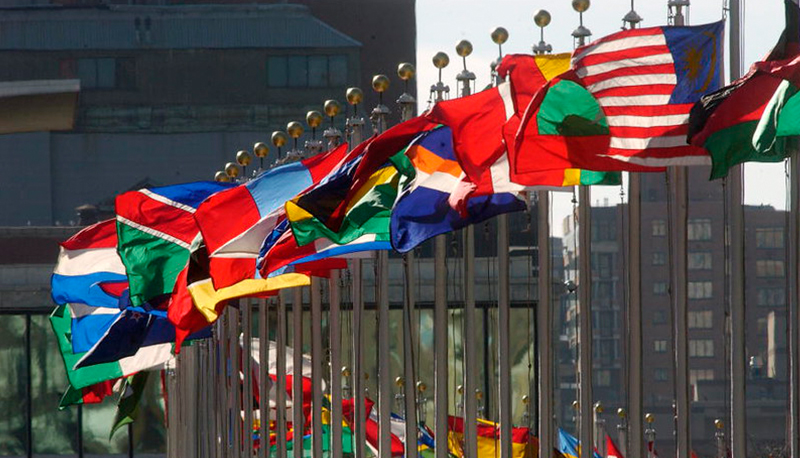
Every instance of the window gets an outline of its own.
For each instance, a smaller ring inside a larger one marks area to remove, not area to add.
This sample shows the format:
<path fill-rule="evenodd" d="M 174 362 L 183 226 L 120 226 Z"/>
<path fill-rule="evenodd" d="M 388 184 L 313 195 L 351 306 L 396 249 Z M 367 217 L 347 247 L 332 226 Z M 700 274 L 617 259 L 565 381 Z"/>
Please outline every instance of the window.
<path fill-rule="evenodd" d="M 608 370 L 596 370 L 594 377 L 594 381 L 597 386 L 606 387 L 611 386 L 611 372 Z"/>
<path fill-rule="evenodd" d="M 713 340 L 709 339 L 693 339 L 689 341 L 689 357 L 714 357 L 714 344 Z"/>
<path fill-rule="evenodd" d="M 657 381 L 667 381 L 669 373 L 667 369 L 663 368 L 656 368 L 654 371 L 654 379 Z"/>
<path fill-rule="evenodd" d="M 698 241 L 711 240 L 711 219 L 690 219 L 688 222 L 688 240 Z"/>
<path fill-rule="evenodd" d="M 80 78 L 82 89 L 131 89 L 136 87 L 136 67 L 134 58 L 82 58 L 78 59 L 65 59 L 60 62 L 60 76 L 67 78 Z"/>
<path fill-rule="evenodd" d="M 757 293 L 757 302 L 759 306 L 784 306 L 785 304 L 786 297 L 784 288 L 780 287 L 775 287 L 771 288 L 758 288 Z"/>
<path fill-rule="evenodd" d="M 712 282 L 708 281 L 703 281 L 699 282 L 688 282 L 688 299 L 708 299 L 712 298 Z"/>
<path fill-rule="evenodd" d="M 596 222 L 593 226 L 592 233 L 592 241 L 612 241 L 616 239 L 616 226 L 614 221 L 605 220 L 601 220 Z"/>
<path fill-rule="evenodd" d="M 661 324 L 665 324 L 667 321 L 667 313 L 662 310 L 658 310 L 653 313 L 653 324 L 656 325 Z"/>
<path fill-rule="evenodd" d="M 652 258 L 652 264 L 655 265 L 665 265 L 666 263 L 666 253 L 662 252 L 654 252 Z"/>
<path fill-rule="evenodd" d="M 653 285 L 653 294 L 656 295 L 666 295 L 668 290 L 668 287 L 666 282 L 654 282 Z"/>
<path fill-rule="evenodd" d="M 592 300 L 597 303 L 609 306 L 614 298 L 614 285 L 613 281 L 603 281 L 601 280 L 592 282 Z"/>
<path fill-rule="evenodd" d="M 652 236 L 657 237 L 662 237 L 666 236 L 666 221 L 662 219 L 657 219 L 652 221 Z"/>
<path fill-rule="evenodd" d="M 713 327 L 713 311 L 689 311 L 688 314 L 688 324 L 689 328 L 702 329 L 709 329 Z"/>
<path fill-rule="evenodd" d="M 690 384 L 696 384 L 697 381 L 710 381 L 715 379 L 713 369 L 691 369 L 690 372 Z"/>
<path fill-rule="evenodd" d="M 267 58 L 267 86 L 272 87 L 312 87 L 316 88 L 329 87 L 341 87 L 347 85 L 348 75 L 347 55 L 290 55 L 288 56 L 271 56 Z"/>
<path fill-rule="evenodd" d="M 598 254 L 593 254 L 593 267 L 595 270 L 597 275 L 601 278 L 608 278 L 612 277 L 614 265 L 613 264 L 613 254 L 603 253 Z"/>
<path fill-rule="evenodd" d="M 784 248 L 784 234 L 782 228 L 756 228 L 756 242 L 757 248 Z"/>
<path fill-rule="evenodd" d="M 665 340 L 655 340 L 654 343 L 654 352 L 659 353 L 663 353 L 667 352 L 667 341 Z"/>
<path fill-rule="evenodd" d="M 688 255 L 688 270 L 712 270 L 712 252 L 690 252 Z"/>
<path fill-rule="evenodd" d="M 756 272 L 758 277 L 785 277 L 784 262 L 780 260 L 757 260 L 756 263 Z"/>

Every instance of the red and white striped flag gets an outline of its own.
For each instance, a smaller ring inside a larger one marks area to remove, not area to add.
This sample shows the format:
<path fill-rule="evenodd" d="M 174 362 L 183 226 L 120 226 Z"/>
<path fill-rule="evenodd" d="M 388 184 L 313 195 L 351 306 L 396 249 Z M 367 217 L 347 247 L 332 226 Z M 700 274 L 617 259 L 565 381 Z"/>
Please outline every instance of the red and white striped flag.
<path fill-rule="evenodd" d="M 622 31 L 600 39 L 575 51 L 573 55 L 573 69 L 586 89 L 596 98 L 606 117 L 611 138 L 608 153 L 599 155 L 634 164 L 656 167 L 680 165 L 710 164 L 710 158 L 705 150 L 687 144 L 688 121 L 691 108 L 703 95 L 719 88 L 722 82 L 722 37 L 724 26 L 722 22 L 691 27 L 655 27 Z"/>

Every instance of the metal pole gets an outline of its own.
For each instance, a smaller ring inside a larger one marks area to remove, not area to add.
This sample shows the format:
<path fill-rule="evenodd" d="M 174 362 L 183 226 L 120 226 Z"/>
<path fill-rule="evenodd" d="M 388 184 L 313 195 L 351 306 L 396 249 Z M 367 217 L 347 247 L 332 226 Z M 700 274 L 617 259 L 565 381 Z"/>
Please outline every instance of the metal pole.
<path fill-rule="evenodd" d="M 231 444 L 230 440 L 231 414 L 229 380 L 229 349 L 228 328 L 229 308 L 227 308 L 221 316 L 219 322 L 218 330 L 220 344 L 219 365 L 219 385 L 222 391 L 219 396 L 219 402 L 221 419 L 220 436 L 220 441 L 223 456 L 228 457 L 232 455 L 230 448 Z M 170 390 L 170 413 L 174 410 Z"/>
<path fill-rule="evenodd" d="M 591 195 L 589 186 L 580 186 L 579 191 L 580 200 L 578 220 L 579 249 L 578 253 L 579 269 L 578 308 L 579 330 L 579 392 L 580 433 L 579 437 L 581 445 L 580 458 L 592 458 L 594 441 L 592 415 L 593 417 L 593 355 L 592 351 L 593 343 L 591 304 L 591 209 L 590 201 Z"/>
<path fill-rule="evenodd" d="M 268 458 L 269 454 L 269 427 L 270 421 L 269 398 L 269 354 L 270 342 L 268 329 L 269 319 L 269 306 L 266 299 L 260 299 L 259 304 L 259 395 L 260 396 L 259 409 L 260 426 L 259 431 L 260 441 L 259 456 L 262 458 Z"/>
<path fill-rule="evenodd" d="M 32 458 L 33 454 L 33 441 L 32 424 L 33 420 L 32 405 L 32 340 L 31 336 L 32 326 L 32 322 L 30 313 L 25 315 L 26 330 L 25 337 L 26 367 L 26 371 L 25 375 L 26 379 L 26 422 L 25 429 L 27 442 L 26 447 L 26 453 L 28 458 Z"/>
<path fill-rule="evenodd" d="M 800 263 L 800 157 L 796 154 L 790 155 L 791 181 L 790 185 L 791 203 L 789 237 L 789 254 L 788 265 L 793 266 L 790 276 L 790 292 L 788 312 L 789 341 L 790 403 L 789 446 L 792 458 L 800 458 L 800 271 L 797 267 Z"/>
<path fill-rule="evenodd" d="M 434 437 L 447 437 L 448 427 L 448 409 L 449 405 L 448 390 L 448 327 L 447 280 L 447 270 L 446 257 L 447 241 L 445 235 L 439 235 L 434 238 L 434 373 L 435 380 L 434 387 L 435 414 Z M 448 451 L 445 441 L 439 440 L 435 447 L 436 458 L 448 458 Z"/>
<path fill-rule="evenodd" d="M 310 286 L 311 306 L 311 353 L 312 375 L 312 445 L 313 457 L 322 456 L 323 445 L 322 422 L 322 372 L 323 360 L 322 337 L 322 312 L 321 283 L 319 277 L 312 277 Z"/>
<path fill-rule="evenodd" d="M 672 296 L 675 321 L 674 325 L 676 338 L 675 346 L 676 390 L 676 429 L 677 447 L 676 454 L 678 458 L 690 458 L 690 419 L 691 413 L 688 362 L 688 333 L 687 256 L 688 242 L 687 237 L 688 215 L 688 175 L 685 167 L 672 167 L 667 171 L 670 175 L 673 210 L 674 235 L 672 259 Z M 689 5 L 689 0 L 670 0 L 669 5 L 675 8 L 674 22 L 676 26 L 686 25 L 682 8 Z"/>
<path fill-rule="evenodd" d="M 330 429 L 331 433 L 330 456 L 334 458 L 341 458 L 343 453 L 342 432 L 342 405 L 341 342 L 341 312 L 339 276 L 339 270 L 332 270 L 329 282 L 329 338 L 330 360 L 331 402 L 331 422 Z"/>
<path fill-rule="evenodd" d="M 233 450 L 234 456 L 241 456 L 242 446 L 242 422 L 241 418 L 242 402 L 240 387 L 241 347 L 239 343 L 240 329 L 240 325 L 239 312 L 236 308 L 230 307 L 229 320 L 230 357 L 232 369 L 230 375 L 231 405 L 231 419 L 233 423 Z"/>
<path fill-rule="evenodd" d="M 253 436 L 252 432 L 253 424 L 253 397 L 252 374 L 252 305 L 248 297 L 240 300 L 242 311 L 243 345 L 242 369 L 243 375 L 243 400 L 242 404 L 244 412 L 243 445 L 245 456 L 251 456 L 253 449 Z"/>
<path fill-rule="evenodd" d="M 499 285 L 498 308 L 498 335 L 499 390 L 500 452 L 500 458 L 510 458 L 512 454 L 512 398 L 511 375 L 510 326 L 510 280 L 509 233 L 508 214 L 498 215 L 498 223 L 497 227 L 498 235 L 498 275 Z M 483 337 L 488 340 L 488 335 Z M 488 366 L 484 370 L 488 372 Z"/>
<path fill-rule="evenodd" d="M 601 416 L 603 409 L 601 402 L 597 402 L 594 407 L 593 418 L 596 438 L 595 439 L 595 448 L 602 458 L 607 456 L 606 443 L 605 436 L 606 438 L 606 421 Z"/>
<path fill-rule="evenodd" d="M 293 289 L 292 309 L 292 321 L 293 325 L 292 344 L 293 355 L 292 376 L 292 402 L 293 458 L 303 458 L 303 438 L 305 426 L 305 421 L 302 406 L 304 402 L 303 393 L 302 373 L 303 361 L 303 294 L 302 287 L 297 287 Z"/>
<path fill-rule="evenodd" d="M 643 340 L 642 324 L 641 247 L 641 175 L 637 173 L 629 173 L 628 209 L 628 245 L 627 268 L 629 296 L 626 328 L 627 334 L 628 367 L 627 371 L 629 379 L 627 396 L 628 416 L 631 420 L 627 422 L 630 430 L 628 436 L 629 443 L 619 443 L 633 456 L 643 456 L 644 451 L 643 432 L 643 354 L 642 350 Z"/>
<path fill-rule="evenodd" d="M 628 456 L 628 428 L 627 413 L 624 408 L 619 408 L 617 414 L 618 412 L 619 422 L 617 427 L 618 437 L 618 441 L 620 452 L 623 456 Z"/>
<path fill-rule="evenodd" d="M 551 305 L 552 271 L 551 266 L 552 256 L 550 242 L 550 200 L 548 191 L 538 191 L 537 217 L 538 231 L 537 238 L 539 271 L 538 272 L 537 327 L 539 370 L 538 382 L 539 386 L 539 425 L 540 457 L 550 456 L 554 447 L 554 430 L 553 426 L 554 410 L 554 366 L 552 325 L 553 317 Z"/>
<path fill-rule="evenodd" d="M 276 357 L 276 426 L 276 448 L 277 456 L 282 458 L 287 456 L 286 417 L 286 362 L 287 306 L 284 296 L 284 291 L 280 291 L 278 297 L 277 302 Z"/>
<path fill-rule="evenodd" d="M 744 171 L 742 164 L 731 169 L 728 178 L 730 221 L 730 308 L 731 312 L 730 321 L 731 374 L 730 378 L 731 402 L 731 426 L 730 443 L 733 458 L 743 458 L 747 457 L 746 396 L 747 371 L 746 366 L 746 311 L 744 297 L 745 292 L 744 237 L 743 177 Z M 741 20 L 740 0 L 731 0 L 729 4 L 730 26 L 730 77 L 732 81 L 741 77 L 741 36 L 740 32 Z"/>

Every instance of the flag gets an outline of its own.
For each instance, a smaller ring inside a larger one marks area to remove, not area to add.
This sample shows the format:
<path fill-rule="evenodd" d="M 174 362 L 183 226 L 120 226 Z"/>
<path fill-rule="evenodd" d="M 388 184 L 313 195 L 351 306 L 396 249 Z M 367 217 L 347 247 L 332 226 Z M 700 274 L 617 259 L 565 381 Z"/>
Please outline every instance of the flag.
<path fill-rule="evenodd" d="M 128 374 L 160 366 L 172 360 L 172 347 L 175 340 L 175 328 L 166 317 L 166 312 L 154 311 L 149 313 L 137 308 L 128 308 L 119 312 L 114 322 L 92 348 L 76 363 L 75 368 L 78 369 L 105 363 L 118 362 L 123 368 L 123 372 Z M 194 339 L 210 337 L 210 327 L 188 337 Z"/>
<path fill-rule="evenodd" d="M 610 436 L 606 434 L 606 458 L 625 458 L 622 454 L 617 448 Z"/>
<path fill-rule="evenodd" d="M 365 410 L 365 414 L 364 432 L 367 445 L 371 450 L 373 454 L 378 455 L 379 449 L 379 416 L 374 402 L 368 398 L 364 398 Z M 404 423 L 400 421 L 397 416 L 393 414 L 389 425 L 390 431 L 391 443 L 390 456 L 404 456 Z M 342 405 L 343 417 L 351 427 L 354 424 L 355 406 L 354 398 L 342 400 Z"/>
<path fill-rule="evenodd" d="M 105 398 L 113 393 L 115 384 L 118 379 L 111 379 L 84 388 L 76 389 L 70 385 L 63 395 L 59 403 L 59 410 L 63 410 L 68 407 L 73 405 L 88 404 L 96 404 L 102 402 Z"/>
<path fill-rule="evenodd" d="M 790 0 L 785 0 L 786 14 L 786 26 L 778 43 L 764 61 L 756 62 L 745 76 L 725 87 L 702 98 L 692 109 L 688 137 L 691 144 L 708 149 L 712 160 L 711 179 L 724 177 L 732 166 L 746 162 L 780 162 L 788 156 L 794 148 L 787 148 L 788 137 L 800 135 L 800 99 L 797 95 L 800 90 L 800 30 L 798 18 L 800 11 L 797 4 Z"/>
<path fill-rule="evenodd" d="M 118 251 L 126 270 L 130 285 L 130 299 L 133 306 L 141 306 L 152 299 L 171 295 L 176 278 L 188 261 L 190 245 L 200 232 L 193 216 L 197 208 L 203 200 L 219 191 L 231 187 L 231 183 L 207 182 L 197 182 L 128 192 L 117 196 L 115 204 L 117 217 Z"/>
<path fill-rule="evenodd" d="M 138 412 L 138 406 L 145 389 L 148 377 L 148 372 L 141 372 L 126 378 L 123 385 L 122 392 L 119 399 L 115 416 L 109 435 L 109 439 L 113 436 L 116 431 L 123 426 L 134 422 Z"/>
<path fill-rule="evenodd" d="M 477 435 L 477 458 L 491 458 L 499 456 L 500 424 L 482 419 L 477 419 L 476 431 Z M 536 458 L 538 453 L 538 441 L 531 433 L 528 427 L 512 427 L 512 458 Z M 449 416 L 448 421 L 448 445 L 450 454 L 456 457 L 464 457 L 463 445 L 464 421 L 461 417 Z"/>
<path fill-rule="evenodd" d="M 105 333 L 117 318 L 120 312 L 120 308 L 95 307 L 82 304 L 68 304 L 71 320 L 71 337 L 72 351 L 76 353 L 83 353 L 89 351 Z"/>
<path fill-rule="evenodd" d="M 256 261 L 262 244 L 278 222 L 286 201 L 318 182 L 339 164 L 347 152 L 348 145 L 344 144 L 332 150 L 297 162 L 287 164 L 265 171 L 255 179 L 211 197 L 194 214 L 209 252 L 209 269 L 214 288 L 219 289 L 234 285 L 240 281 L 257 278 Z"/>
<path fill-rule="evenodd" d="M 85 228 L 61 244 L 57 264 L 51 278 L 51 295 L 54 302 L 59 305 L 69 303 L 84 304 L 98 307 L 117 308 L 122 291 L 128 287 L 125 269 L 116 251 L 117 238 L 114 220 L 107 220 Z"/>
<path fill-rule="evenodd" d="M 709 159 L 705 150 L 687 144 L 689 110 L 701 96 L 717 89 L 721 81 L 723 22 L 690 27 L 681 26 L 632 29 L 616 33 L 574 50 L 571 71 L 551 81 L 534 97 L 523 118 L 510 159 L 512 180 L 525 183 L 529 174 L 549 169 L 577 168 L 599 170 L 653 171 L 650 167 L 707 164 Z"/>
<path fill-rule="evenodd" d="M 567 458 L 580 458 L 580 444 L 577 438 L 571 435 L 563 429 L 559 428 L 558 437 L 558 450 Z M 602 458 L 595 450 L 592 458 Z"/>
<path fill-rule="evenodd" d="M 126 372 L 119 362 L 107 363 L 78 369 L 74 368 L 75 364 L 85 353 L 74 353 L 72 349 L 71 336 L 71 318 L 66 306 L 62 305 L 57 307 L 50 315 L 50 322 L 58 343 L 60 353 L 65 364 L 68 381 L 73 388 L 79 389 L 131 374 L 136 371 Z"/>

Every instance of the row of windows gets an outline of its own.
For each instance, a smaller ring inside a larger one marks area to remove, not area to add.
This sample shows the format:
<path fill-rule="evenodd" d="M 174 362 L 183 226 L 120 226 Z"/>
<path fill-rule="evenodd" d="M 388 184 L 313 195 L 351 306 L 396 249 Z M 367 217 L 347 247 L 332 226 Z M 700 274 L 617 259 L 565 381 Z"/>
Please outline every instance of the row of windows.
<path fill-rule="evenodd" d="M 703 219 L 690 219 L 688 222 L 688 240 L 695 241 L 704 241 L 711 240 L 712 233 L 711 226 L 711 219 L 701 218 Z M 657 237 L 665 237 L 667 234 L 667 225 L 666 220 L 660 219 L 652 220 L 652 236 Z"/>
<path fill-rule="evenodd" d="M 688 270 L 712 270 L 712 252 L 690 252 L 688 255 Z M 667 254 L 664 252 L 654 252 L 652 255 L 652 264 L 657 266 L 666 265 L 667 261 Z"/>
<path fill-rule="evenodd" d="M 267 59 L 267 86 L 272 87 L 344 87 L 348 82 L 347 55 L 318 55 L 314 56 L 296 55 L 272 56 Z"/>
<path fill-rule="evenodd" d="M 709 299 L 713 297 L 713 283 L 710 281 L 699 281 L 695 282 L 689 282 L 687 286 L 688 288 L 688 299 Z M 668 284 L 665 282 L 653 282 L 653 295 L 666 295 L 668 292 Z"/>
<path fill-rule="evenodd" d="M 132 58 L 81 58 L 77 59 L 63 59 L 60 63 L 59 73 L 62 78 L 80 78 L 82 89 L 134 89 L 136 85 L 136 61 Z"/>
<path fill-rule="evenodd" d="M 714 357 L 714 344 L 713 340 L 707 339 L 694 339 L 689 341 L 689 357 Z M 654 353 L 666 353 L 668 350 L 668 340 L 654 340 Z"/>
<path fill-rule="evenodd" d="M 713 326 L 713 311 L 688 311 L 688 327 L 694 329 L 711 329 Z M 654 325 L 666 324 L 668 321 L 667 311 L 663 310 L 656 310 L 653 314 L 652 321 Z"/>

